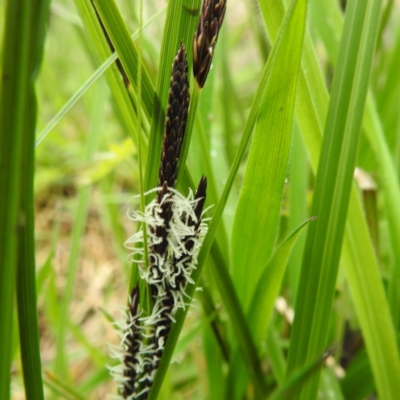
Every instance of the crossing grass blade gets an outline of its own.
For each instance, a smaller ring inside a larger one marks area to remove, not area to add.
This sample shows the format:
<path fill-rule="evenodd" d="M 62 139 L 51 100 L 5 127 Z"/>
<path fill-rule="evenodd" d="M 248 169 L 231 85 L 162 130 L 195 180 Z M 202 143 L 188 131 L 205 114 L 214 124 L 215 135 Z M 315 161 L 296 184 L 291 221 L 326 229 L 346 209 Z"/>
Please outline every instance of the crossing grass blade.
<path fill-rule="evenodd" d="M 55 364 L 55 372 L 62 377 L 67 376 L 67 366 L 68 362 L 65 344 L 68 326 L 69 316 L 68 312 L 76 281 L 76 274 L 78 263 L 78 259 L 80 251 L 81 241 L 84 230 L 89 202 L 90 190 L 90 186 L 83 186 L 79 192 L 77 202 L 74 228 L 73 229 L 71 247 L 69 255 L 66 285 L 58 317 L 57 338 L 57 350 Z M 103 114 L 103 110 L 107 95 L 106 87 L 103 82 L 99 89 L 99 94 L 96 102 L 94 106 L 93 117 L 93 122 L 88 137 L 85 154 L 86 161 L 90 160 L 97 148 L 101 137 L 99 133 L 101 130 L 101 118 Z"/>
<path fill-rule="evenodd" d="M 302 224 L 278 247 L 268 264 L 264 269 L 253 294 L 248 314 L 248 319 L 251 326 L 253 337 L 258 347 L 260 347 L 263 340 L 266 336 L 268 327 L 270 323 L 272 313 L 275 300 L 278 297 L 288 259 L 294 245 L 305 227 L 311 222 L 317 220 L 314 216 Z"/>
<path fill-rule="evenodd" d="M 132 106 L 126 91 L 122 84 L 117 71 L 115 69 L 110 71 L 108 70 L 118 57 L 116 53 L 111 54 L 113 55 L 108 56 L 96 70 L 65 104 L 62 108 L 51 120 L 38 136 L 35 142 L 35 148 L 37 148 L 58 123 L 98 79 L 105 73 L 108 79 L 110 88 L 115 99 L 120 112 L 124 117 L 125 125 L 132 128 L 129 130 L 136 142 L 138 141 L 136 132 L 133 128 L 135 121 L 135 115 L 132 111 Z M 106 43 L 104 43 L 104 36 L 99 27 L 95 25 L 95 17 L 92 13 L 93 11 L 86 2 L 79 0 L 75 1 L 87 28 L 92 36 L 99 54 L 99 58 L 105 57 L 109 53 L 109 49 Z M 158 20 L 165 11 L 165 7 L 152 16 L 143 26 L 142 31 L 144 31 L 156 21 Z M 132 40 L 137 40 L 139 32 L 137 30 L 132 36 Z"/>
<path fill-rule="evenodd" d="M 132 86 L 136 89 L 138 84 L 137 79 L 138 61 L 139 59 L 137 47 L 130 37 L 129 32 L 123 19 L 118 9 L 114 0 L 109 1 L 101 0 L 92 0 L 105 27 L 115 49 Z M 143 102 L 143 109 L 148 118 L 152 117 L 155 98 L 154 95 L 154 87 L 149 74 L 147 70 L 142 65 L 142 81 L 140 82 L 142 98 L 135 100 Z"/>
<path fill-rule="evenodd" d="M 45 384 L 54 390 L 54 392 L 66 399 L 75 400 L 84 400 L 85 398 L 74 388 L 65 381 L 58 376 L 50 372 L 46 372 L 44 380 Z"/>
<path fill-rule="evenodd" d="M 260 355 L 263 351 L 263 343 L 268 334 L 268 327 L 270 326 L 274 303 L 279 294 L 289 256 L 296 242 L 306 225 L 310 222 L 316 219 L 312 218 L 302 224 L 293 232 L 289 236 L 276 250 L 260 276 L 257 286 L 253 292 L 250 306 L 247 315 L 247 323 L 250 328 L 252 337 Z M 242 377 L 245 376 L 239 353 L 235 353 L 230 368 L 230 392 L 229 397 L 234 398 L 241 398 L 244 388 L 245 382 Z"/>
<path fill-rule="evenodd" d="M 286 381 L 276 389 L 272 395 L 268 397 L 268 400 L 290 400 L 294 398 L 301 388 L 304 383 L 313 376 L 316 372 L 320 370 L 326 357 L 327 356 L 320 356 L 310 361 L 305 365 L 293 371 Z"/>

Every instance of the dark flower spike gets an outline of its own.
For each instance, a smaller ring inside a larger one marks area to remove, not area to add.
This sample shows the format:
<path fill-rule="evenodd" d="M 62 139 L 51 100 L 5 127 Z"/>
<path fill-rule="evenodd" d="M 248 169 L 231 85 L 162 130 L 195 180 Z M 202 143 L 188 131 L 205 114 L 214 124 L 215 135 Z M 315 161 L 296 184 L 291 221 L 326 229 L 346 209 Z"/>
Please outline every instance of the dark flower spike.
<path fill-rule="evenodd" d="M 175 315 L 178 309 L 186 307 L 187 299 L 186 288 L 188 284 L 194 284 L 191 276 L 197 265 L 197 257 L 207 230 L 207 225 L 202 217 L 207 185 L 207 179 L 202 177 L 195 195 L 190 190 L 189 197 L 185 197 L 173 188 L 168 188 L 168 195 L 163 198 L 160 205 L 157 195 L 144 211 L 133 211 L 133 220 L 146 226 L 147 232 L 147 242 L 151 263 L 149 269 L 145 268 L 143 244 L 144 245 L 143 231 L 139 231 L 126 242 L 127 247 L 132 249 L 132 260 L 138 263 L 140 276 L 149 286 L 153 304 L 150 314 L 144 315 L 137 311 L 138 323 L 134 324 L 140 338 L 139 357 L 140 363 L 134 365 L 135 371 L 130 373 L 129 377 L 136 377 L 135 381 L 129 383 L 136 391 L 134 396 L 122 397 L 124 399 L 146 399 L 151 387 L 162 356 Z M 163 206 L 166 202 L 170 205 L 171 218 L 167 227 L 163 215 Z M 123 381 L 128 378 L 123 367 L 121 373 L 113 375 Z M 119 326 L 130 326 L 129 317 L 127 322 L 122 322 Z M 161 243 L 166 243 L 166 247 L 159 253 Z M 160 227 L 165 236 L 159 237 Z M 129 333 L 127 329 L 122 329 L 125 334 Z M 152 191 L 159 192 L 160 187 Z M 137 308 L 131 306 L 132 312 Z M 125 349 L 124 341 L 121 346 Z"/>
<path fill-rule="evenodd" d="M 203 175 L 199 183 L 195 196 L 195 200 L 197 200 L 197 202 L 194 208 L 194 211 L 197 218 L 196 226 L 196 230 L 200 224 L 201 220 L 202 213 L 206 197 L 207 183 L 207 178 Z"/>
<path fill-rule="evenodd" d="M 193 70 L 194 76 L 197 81 L 200 88 L 204 86 L 207 77 L 210 70 L 215 47 L 225 14 L 226 6 L 226 0 L 203 0 L 202 9 L 200 16 L 198 25 L 194 36 L 193 47 Z"/>
<path fill-rule="evenodd" d="M 136 397 L 140 389 L 138 379 L 142 366 L 143 361 L 140 352 L 143 345 L 143 340 L 140 323 L 139 292 L 139 287 L 137 284 L 132 290 L 128 300 L 128 307 L 122 320 L 116 323 L 118 333 L 121 339 L 121 344 L 112 348 L 113 358 L 119 359 L 119 364 L 111 368 L 111 373 L 119 385 L 120 392 L 123 399 L 132 399 Z"/>
<path fill-rule="evenodd" d="M 169 227 L 169 222 L 172 216 L 170 201 L 163 201 L 164 197 L 168 195 L 169 189 L 175 187 L 178 171 L 179 159 L 187 121 L 190 98 L 189 93 L 188 65 L 185 46 L 181 43 L 180 47 L 173 61 L 169 92 L 164 135 L 159 172 L 159 180 L 158 185 L 160 189 L 157 196 L 158 202 L 161 206 L 162 210 L 161 216 L 165 222 L 164 226 L 157 227 L 157 236 L 163 239 L 155 245 L 154 250 L 157 254 L 161 255 L 165 252 L 167 245 L 167 231 Z"/>
<path fill-rule="evenodd" d="M 143 230 L 140 230 L 125 243 L 132 251 L 132 259 L 139 267 L 140 278 L 146 282 L 151 294 L 151 310 L 147 312 L 141 310 L 139 304 L 139 285 L 134 288 L 129 297 L 129 304 L 122 321 L 118 323 L 121 345 L 115 353 L 121 364 L 112 368 L 112 374 L 119 383 L 120 399 L 129 400 L 137 399 L 146 400 L 154 380 L 175 315 L 179 308 L 185 308 L 187 295 L 185 291 L 187 284 L 194 284 L 191 275 L 197 264 L 197 257 L 208 226 L 202 219 L 207 187 L 207 178 L 202 177 L 195 195 L 190 190 L 187 198 L 175 189 L 181 149 L 188 115 L 189 101 L 188 67 L 185 48 L 182 43 L 173 62 L 159 175 L 158 187 L 147 193 L 156 193 L 155 198 L 141 211 L 133 212 L 132 219 L 141 225 L 146 232 L 150 268 L 146 268 L 144 247 L 145 243 Z"/>
<path fill-rule="evenodd" d="M 181 43 L 180 47 L 175 57 L 172 67 L 172 72 L 170 82 L 170 86 L 166 116 L 165 129 L 164 133 L 158 184 L 159 187 L 164 187 L 165 183 L 170 188 L 174 188 L 177 178 L 179 158 L 188 116 L 189 100 L 190 102 L 189 93 L 188 66 L 185 46 Z M 165 194 L 164 188 L 160 192 Z M 161 202 L 161 197 L 158 201 Z"/>

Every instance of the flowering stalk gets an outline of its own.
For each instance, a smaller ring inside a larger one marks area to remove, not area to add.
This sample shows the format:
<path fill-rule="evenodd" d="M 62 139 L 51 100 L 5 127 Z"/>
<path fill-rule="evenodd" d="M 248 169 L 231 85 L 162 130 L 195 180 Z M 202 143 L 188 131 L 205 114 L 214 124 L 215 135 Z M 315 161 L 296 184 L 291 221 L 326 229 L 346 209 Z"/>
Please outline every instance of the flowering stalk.
<path fill-rule="evenodd" d="M 175 58 L 173 64 L 159 174 L 158 187 L 147 193 L 155 193 L 155 198 L 142 211 L 134 211 L 131 218 L 143 227 L 126 242 L 126 246 L 132 250 L 131 257 L 138 266 L 141 279 L 145 281 L 149 289 L 152 303 L 150 312 L 146 313 L 139 306 L 140 295 L 138 285 L 133 289 L 129 297 L 129 305 L 125 313 L 123 321 L 117 324 L 122 343 L 115 356 L 121 362 L 111 372 L 119 384 L 121 399 L 147 399 L 156 372 L 176 313 L 179 308 L 185 308 L 186 287 L 188 283 L 193 284 L 191 275 L 197 264 L 197 256 L 207 229 L 206 225 L 202 218 L 207 186 L 206 178 L 202 177 L 195 195 L 190 191 L 187 199 L 175 189 L 182 142 L 184 137 L 189 105 L 188 68 L 185 48 L 182 44 Z M 149 258 L 149 269 L 145 267 L 144 228 L 146 233 Z"/>
<path fill-rule="evenodd" d="M 193 71 L 194 77 L 197 83 L 193 87 L 191 109 L 188 121 L 188 139 L 182 151 L 181 161 L 184 165 L 188 154 L 191 132 L 192 134 L 196 112 L 201 90 L 204 85 L 211 67 L 214 51 L 218 37 L 224 18 L 226 7 L 226 0 L 203 0 L 201 13 L 199 19 L 198 25 L 194 35 L 193 44 Z"/>
<path fill-rule="evenodd" d="M 207 77 L 210 70 L 215 47 L 225 14 L 226 6 L 226 0 L 203 0 L 202 9 L 193 42 L 193 71 L 196 81 L 201 89 L 204 85 Z"/>

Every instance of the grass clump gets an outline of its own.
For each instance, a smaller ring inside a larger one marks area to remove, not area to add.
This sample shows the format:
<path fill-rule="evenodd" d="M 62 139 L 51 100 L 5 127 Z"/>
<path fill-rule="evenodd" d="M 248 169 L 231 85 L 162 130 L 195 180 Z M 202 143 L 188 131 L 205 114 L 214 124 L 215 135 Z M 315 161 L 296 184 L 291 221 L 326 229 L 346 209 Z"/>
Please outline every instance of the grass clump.
<path fill-rule="evenodd" d="M 0 399 L 104 399 L 109 393 L 124 399 L 315 399 L 330 396 L 336 399 L 396 399 L 400 391 L 399 324 L 399 205 L 398 103 L 400 88 L 396 66 L 400 51 L 397 2 L 350 0 L 344 6 L 336 0 L 259 1 L 257 6 L 244 1 L 190 0 L 131 2 L 110 0 L 7 1 L 0 14 L 3 23 L 0 101 L 0 302 L 3 312 L 0 340 Z"/>

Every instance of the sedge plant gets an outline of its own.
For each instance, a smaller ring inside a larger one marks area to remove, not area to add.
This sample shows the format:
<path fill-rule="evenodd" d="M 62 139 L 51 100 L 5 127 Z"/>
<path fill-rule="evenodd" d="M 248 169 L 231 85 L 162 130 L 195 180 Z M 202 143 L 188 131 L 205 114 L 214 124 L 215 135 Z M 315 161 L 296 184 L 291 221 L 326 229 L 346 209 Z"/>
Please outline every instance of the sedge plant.
<path fill-rule="evenodd" d="M 397 399 L 400 389 L 399 331 L 400 327 L 400 253 L 399 118 L 400 80 L 397 71 L 400 54 L 399 5 L 393 0 L 289 0 L 244 1 L 222 0 L 118 0 L 7 0 L 1 5 L 0 166 L 0 302 L 2 313 L 0 336 L 0 399 L 8 399 L 180 399 Z"/>

